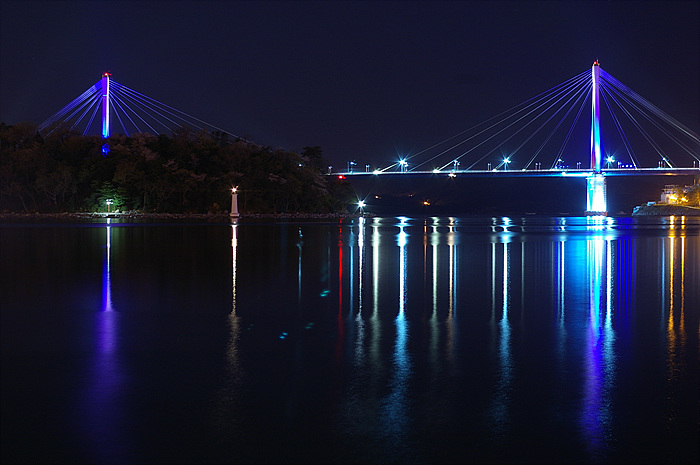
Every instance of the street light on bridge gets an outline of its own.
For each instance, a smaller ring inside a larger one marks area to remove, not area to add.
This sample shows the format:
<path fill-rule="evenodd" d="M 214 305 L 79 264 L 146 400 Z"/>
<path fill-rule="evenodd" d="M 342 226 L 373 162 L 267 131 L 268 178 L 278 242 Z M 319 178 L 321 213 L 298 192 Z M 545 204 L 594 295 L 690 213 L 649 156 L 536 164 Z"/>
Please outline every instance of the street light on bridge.
<path fill-rule="evenodd" d="M 509 165 L 511 161 L 509 157 L 507 157 L 503 159 L 504 170 L 507 170 L 508 166 L 508 163 Z"/>
<path fill-rule="evenodd" d="M 399 160 L 399 162 L 400 167 L 401 171 L 401 172 L 405 172 L 408 162 L 404 159 Z"/>

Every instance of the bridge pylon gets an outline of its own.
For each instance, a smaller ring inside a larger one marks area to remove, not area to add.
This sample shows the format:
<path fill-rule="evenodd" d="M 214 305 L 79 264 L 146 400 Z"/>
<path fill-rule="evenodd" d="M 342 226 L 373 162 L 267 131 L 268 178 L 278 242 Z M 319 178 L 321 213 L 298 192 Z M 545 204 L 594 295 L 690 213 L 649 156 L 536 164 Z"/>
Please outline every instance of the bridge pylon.
<path fill-rule="evenodd" d="M 105 141 L 102 147 L 102 154 L 106 157 L 110 150 L 109 145 L 105 142 L 110 136 L 110 126 L 109 115 L 110 111 L 109 104 L 110 94 L 109 96 L 110 88 L 110 73 L 106 72 L 102 75 L 101 83 L 102 105 L 102 136 Z"/>
<path fill-rule="evenodd" d="M 587 177 L 587 200 L 586 215 L 607 215 L 606 188 L 606 180 L 601 168 L 602 157 L 600 131 L 600 66 L 597 60 L 592 64 L 592 101 L 591 124 L 591 168 L 594 173 Z"/>

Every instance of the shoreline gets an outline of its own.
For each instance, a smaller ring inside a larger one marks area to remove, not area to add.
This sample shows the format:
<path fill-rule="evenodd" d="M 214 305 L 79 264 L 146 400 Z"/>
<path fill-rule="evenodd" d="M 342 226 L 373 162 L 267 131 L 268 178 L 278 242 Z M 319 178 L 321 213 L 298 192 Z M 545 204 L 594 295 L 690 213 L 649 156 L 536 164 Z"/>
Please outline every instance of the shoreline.
<path fill-rule="evenodd" d="M 104 219 L 108 218 L 131 219 L 153 219 L 200 220 L 227 221 L 239 219 L 325 219 L 365 217 L 375 216 L 367 213 L 327 213 L 321 214 L 307 213 L 249 214 L 240 214 L 236 217 L 232 217 L 227 213 L 151 213 L 129 212 L 79 212 L 71 213 L 67 212 L 57 213 L 28 213 L 6 212 L 0 214 L 0 220 L 9 219 Z"/>
<path fill-rule="evenodd" d="M 651 205 L 642 205 L 634 207 L 631 217 L 646 216 L 700 216 L 700 208 L 696 207 L 664 204 L 655 204 Z"/>
<path fill-rule="evenodd" d="M 279 213 L 275 214 L 267 213 L 255 213 L 241 214 L 237 217 L 232 217 L 227 213 L 152 213 L 130 212 L 72 212 L 51 213 L 5 212 L 0 214 L 0 221 L 25 219 L 26 220 L 78 220 L 107 219 L 184 220 L 228 221 L 243 219 L 271 219 L 275 220 L 298 219 L 331 219 L 373 217 L 378 215 L 369 212 L 359 213 Z M 630 216 L 634 217 L 649 216 L 700 216 L 700 208 L 665 204 L 635 206 Z M 522 216 L 529 216 L 527 213 Z"/>

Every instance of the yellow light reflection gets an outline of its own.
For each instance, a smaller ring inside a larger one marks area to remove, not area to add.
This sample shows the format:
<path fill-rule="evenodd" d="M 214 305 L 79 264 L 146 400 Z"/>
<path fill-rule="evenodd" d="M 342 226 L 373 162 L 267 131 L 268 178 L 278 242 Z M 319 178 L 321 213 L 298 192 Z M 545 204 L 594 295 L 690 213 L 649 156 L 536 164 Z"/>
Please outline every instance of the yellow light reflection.
<path fill-rule="evenodd" d="M 298 239 L 297 243 L 298 253 L 298 302 L 301 303 L 302 275 L 302 261 L 303 243 L 304 245 L 303 238 L 303 233 L 300 227 L 298 230 Z"/>
<path fill-rule="evenodd" d="M 666 328 L 667 339 L 666 344 L 667 376 L 667 390 L 672 392 L 679 388 L 676 386 L 686 379 L 687 368 L 683 356 L 687 349 L 687 337 L 685 325 L 685 300 L 686 236 L 676 237 L 671 236 L 667 239 L 668 245 L 669 290 L 668 313 Z M 673 396 L 668 396 L 669 402 L 665 419 L 670 429 L 680 413 L 677 406 L 672 402 Z"/>
<path fill-rule="evenodd" d="M 231 227 L 231 310 L 228 316 L 229 339 L 226 349 L 226 361 L 224 381 L 218 392 L 216 409 L 218 413 L 216 417 L 221 423 L 219 427 L 223 429 L 235 429 L 234 426 L 238 419 L 234 413 L 239 408 L 240 398 L 240 386 L 244 383 L 245 373 L 244 367 L 240 360 L 239 349 L 239 342 L 241 334 L 241 320 L 237 313 L 237 271 L 238 225 L 235 219 Z"/>
<path fill-rule="evenodd" d="M 238 237 L 238 225 L 235 221 L 231 226 L 232 271 L 231 292 L 231 311 L 228 318 L 230 331 L 230 336 L 227 351 L 227 357 L 229 364 L 229 368 L 234 376 L 238 376 L 240 371 L 238 352 L 238 345 L 241 331 L 240 324 L 240 319 L 237 314 L 237 259 Z"/>
<path fill-rule="evenodd" d="M 235 315 L 236 311 L 236 279 L 237 257 L 237 230 L 238 226 L 235 222 L 231 227 L 232 229 L 231 233 L 232 263 L 232 307 L 231 313 Z"/>

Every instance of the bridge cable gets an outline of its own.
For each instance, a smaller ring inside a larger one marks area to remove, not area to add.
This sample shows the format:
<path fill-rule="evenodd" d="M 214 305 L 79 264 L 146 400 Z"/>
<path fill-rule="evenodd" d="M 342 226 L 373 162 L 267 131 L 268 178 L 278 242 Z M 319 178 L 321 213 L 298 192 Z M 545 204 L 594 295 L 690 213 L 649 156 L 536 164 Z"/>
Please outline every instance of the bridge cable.
<path fill-rule="evenodd" d="M 112 96 L 110 96 L 110 100 L 112 103 L 112 107 L 117 118 L 126 136 L 126 137 L 130 137 L 129 132 L 124 123 L 118 110 L 117 111 L 117 106 L 118 108 L 123 111 L 123 108 L 119 105 L 117 105 L 116 100 L 112 99 Z M 125 111 L 124 113 L 128 118 L 128 116 Z"/>
<path fill-rule="evenodd" d="M 99 109 L 99 105 L 94 105 L 94 109 L 90 119 L 83 132 L 82 135 L 85 136 L 89 128 L 92 124 L 97 113 Z"/>
<path fill-rule="evenodd" d="M 83 105 L 85 108 L 82 114 L 73 124 L 70 128 L 71 131 L 79 124 L 92 107 L 93 106 L 97 107 L 98 106 L 93 104 L 93 105 L 85 105 L 87 104 Z M 78 111 L 77 109 L 76 112 Z"/>
<path fill-rule="evenodd" d="M 642 97 L 627 86 L 606 72 L 602 72 L 602 77 L 610 82 L 612 85 L 631 97 L 660 118 L 664 120 L 670 125 L 674 126 L 696 142 L 700 144 L 700 136 L 672 117 L 664 112 L 647 100 Z"/>
<path fill-rule="evenodd" d="M 601 86 L 601 95 L 606 106 L 610 114 L 627 152 L 629 156 L 632 161 L 635 168 L 638 168 L 638 163 L 632 149 L 631 144 L 628 138 L 624 132 L 622 126 L 609 101 L 607 96 L 610 92 L 610 90 L 606 89 L 605 86 Z M 611 100 L 615 101 L 615 97 L 611 95 L 610 98 Z"/>
<path fill-rule="evenodd" d="M 540 113 L 536 118 L 532 120 L 516 131 L 495 148 L 489 151 L 470 165 L 467 169 L 468 170 L 472 168 L 484 159 L 504 143 L 508 141 L 523 130 L 542 114 L 550 109 L 559 101 L 564 97 L 560 97 L 552 103 L 551 101 L 557 96 L 553 96 L 515 121 L 491 136 L 484 141 L 458 156 L 457 159 L 458 159 L 492 139 L 534 112 L 534 111 L 539 109 L 546 104 L 550 105 L 542 111 Z M 442 169 L 448 165 L 445 165 Z"/>
<path fill-rule="evenodd" d="M 81 109 L 87 105 L 89 108 L 98 98 L 98 92 L 95 92 L 79 101 L 76 99 L 52 117 L 50 119 L 52 120 L 46 122 L 41 125 L 39 131 L 40 131 L 55 123 L 57 123 L 59 118 L 62 118 L 61 123 L 65 124 L 73 118 Z M 45 134 L 47 136 L 55 131 L 60 125 L 55 127 L 52 130 Z M 66 113 L 69 113 L 66 117 Z"/>
<path fill-rule="evenodd" d="M 541 129 L 555 117 L 558 113 L 564 109 L 564 105 L 567 105 L 578 94 L 574 93 L 571 97 L 548 118 L 529 136 L 514 150 L 510 154 L 511 157 L 536 135 Z M 548 136 L 535 154 L 535 157 L 539 151 L 551 138 L 554 133 L 560 126 L 563 123 L 564 119 L 570 112 L 574 105 L 568 107 L 569 108 L 563 117 L 559 121 L 558 123 Z M 580 98 L 580 94 L 576 100 L 577 102 Z M 564 95 L 559 99 L 564 98 Z"/>
<path fill-rule="evenodd" d="M 647 141 L 657 153 L 663 162 L 665 162 L 669 167 L 673 167 L 669 159 L 662 153 L 663 151 L 659 145 L 643 127 L 631 113 L 628 109 L 621 105 L 616 99 L 614 95 L 609 94 L 614 101 L 618 104 L 621 110 L 625 113 L 632 124 L 636 127 L 639 132 Z M 639 113 L 639 114 L 649 120 L 649 118 L 635 106 L 629 102 Z"/>
<path fill-rule="evenodd" d="M 537 149 L 522 169 L 528 169 L 532 163 L 535 160 L 549 140 L 554 136 L 554 134 L 564 122 L 579 101 L 584 100 L 578 107 L 578 111 L 574 120 L 567 133 L 556 157 L 555 158 L 555 162 L 561 158 L 561 155 L 568 142 L 574 127 L 578 121 L 580 115 L 586 102 L 587 98 L 590 93 L 591 85 L 583 87 L 579 90 L 576 100 L 569 108 L 566 113 L 552 130 L 544 141 Z"/>
<path fill-rule="evenodd" d="M 126 110 L 123 108 L 118 97 L 112 96 L 115 97 L 114 101 L 116 104 L 121 110 L 135 128 L 138 133 L 142 132 L 138 126 L 133 120 Z M 124 129 L 128 137 L 128 130 L 127 132 L 125 127 Z"/>
<path fill-rule="evenodd" d="M 98 83 L 90 87 L 80 95 L 58 111 L 51 116 L 40 125 L 37 129 L 40 132 L 45 129 L 68 112 L 72 110 L 75 106 L 81 103 L 88 98 L 99 91 L 95 88 L 99 86 L 99 81 Z"/>
<path fill-rule="evenodd" d="M 153 131 L 154 134 L 159 134 L 159 132 L 154 129 L 141 115 L 130 108 L 128 104 L 119 97 L 115 95 L 115 98 L 121 101 L 122 104 L 128 109 L 140 120 Z"/>
<path fill-rule="evenodd" d="M 545 98 L 550 94 L 556 92 L 559 88 L 567 86 L 574 81 L 573 85 L 577 85 L 576 81 L 582 78 L 588 72 L 584 72 L 565 81 L 549 89 L 494 116 L 478 124 L 456 134 L 440 142 L 418 152 L 408 158 L 412 158 L 435 148 L 453 139 L 478 128 L 485 125 L 498 118 L 517 110 L 517 111 L 509 116 L 502 118 L 497 122 L 476 134 L 448 148 L 415 166 L 412 170 L 417 168 L 431 161 L 447 152 L 489 130 L 521 112 L 526 110 L 530 106 Z M 386 168 L 383 171 L 397 165 L 396 163 Z M 449 165 L 448 162 L 444 167 Z"/>
<path fill-rule="evenodd" d="M 146 100 L 142 99 L 137 96 L 135 96 L 128 92 L 122 92 L 120 89 L 120 94 L 123 98 L 131 101 L 133 105 L 138 106 L 148 114 L 152 118 L 157 121 L 160 125 L 169 130 L 172 131 L 172 127 L 170 127 L 148 112 L 148 110 L 159 115 L 178 127 L 183 127 L 181 124 L 176 122 L 159 112 L 157 107 L 155 107 Z M 205 129 L 201 127 L 195 126 L 199 129 Z"/>
<path fill-rule="evenodd" d="M 139 98 L 144 101 L 152 102 L 151 105 L 159 105 L 162 111 L 167 111 L 164 109 L 172 110 L 172 112 L 168 112 L 173 116 L 181 119 L 191 125 L 195 126 L 192 122 L 187 120 L 176 114 L 177 113 L 184 115 L 191 120 L 196 121 L 221 132 L 232 136 L 235 138 L 248 142 L 250 142 L 230 132 L 218 127 L 204 121 L 156 100 L 118 83 L 118 85 L 122 91 L 131 93 L 133 99 Z"/>
<path fill-rule="evenodd" d="M 463 141 L 449 148 L 444 150 L 425 162 L 423 164 L 436 158 L 464 143 L 498 126 L 505 123 L 510 119 L 514 118 L 519 114 L 539 103 L 537 106 L 525 114 L 477 145 L 458 156 L 454 160 L 458 160 L 468 153 L 492 139 L 502 132 L 521 121 L 526 117 L 549 102 L 562 92 L 557 89 L 563 85 L 558 85 L 548 91 L 542 93 L 535 97 L 536 100 L 531 99 L 511 109 L 511 110 L 530 102 L 530 104 L 520 109 L 514 113 L 498 121 L 490 126 L 475 134 Z M 579 85 L 582 81 L 583 77 L 569 87 L 569 89 Z M 452 161 L 450 161 L 438 169 L 441 170 L 445 169 Z M 485 157 L 483 157 L 466 169 L 470 169 Z"/>
<path fill-rule="evenodd" d="M 681 148 L 693 157 L 698 159 L 697 155 L 695 155 L 690 147 L 667 129 L 662 126 L 655 121 L 636 104 L 630 100 L 632 96 L 625 94 L 623 90 L 619 89 L 614 86 L 604 86 L 610 96 L 617 104 L 630 118 L 629 113 L 612 93 L 612 91 L 638 112 L 642 116 L 661 132 L 674 142 Z M 699 143 L 700 141 L 694 133 L 688 129 L 680 127 L 674 123 L 675 120 L 649 103 L 649 105 L 657 110 L 657 112 L 645 105 L 643 106 L 655 116 L 678 131 Z M 639 99 L 644 100 L 642 97 L 633 99 L 639 103 Z"/>
<path fill-rule="evenodd" d="M 151 114 L 151 112 L 159 113 L 151 107 L 147 107 L 145 103 L 137 101 L 129 96 L 129 94 L 123 93 L 121 91 L 117 91 L 118 97 L 122 99 L 123 104 L 146 124 L 156 135 L 160 133 L 154 128 L 133 109 L 131 107 L 128 103 L 129 102 L 134 106 L 143 111 L 143 113 L 169 131 L 172 131 L 172 128 L 165 124 L 159 119 Z M 172 122 L 178 126 L 179 124 Z"/>

